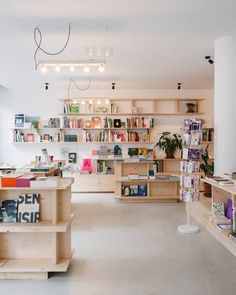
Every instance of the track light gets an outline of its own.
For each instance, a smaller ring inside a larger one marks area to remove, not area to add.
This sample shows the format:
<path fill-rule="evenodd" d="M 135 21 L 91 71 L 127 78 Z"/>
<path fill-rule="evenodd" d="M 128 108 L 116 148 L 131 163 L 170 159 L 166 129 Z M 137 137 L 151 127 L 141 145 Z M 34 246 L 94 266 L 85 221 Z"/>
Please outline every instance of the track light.
<path fill-rule="evenodd" d="M 89 100 L 89 104 L 93 104 L 93 101 L 91 100 Z"/>
<path fill-rule="evenodd" d="M 205 59 L 208 60 L 209 63 L 212 64 L 214 63 L 214 61 L 211 56 L 205 56 Z"/>
<path fill-rule="evenodd" d="M 182 85 L 181 81 L 180 83 L 179 81 L 177 84 L 177 89 L 180 90 Z"/>
<path fill-rule="evenodd" d="M 113 82 L 112 85 L 112 90 L 115 90 L 115 82 Z"/>
<path fill-rule="evenodd" d="M 55 72 L 60 72 L 61 68 L 60 70 L 60 66 L 57 65 L 55 68 Z"/>
<path fill-rule="evenodd" d="M 99 68 L 98 67 L 99 72 L 103 73 L 105 69 L 104 65 L 102 63 Z"/>
<path fill-rule="evenodd" d="M 85 101 L 83 99 L 81 102 L 82 105 L 85 105 Z"/>
<path fill-rule="evenodd" d="M 44 64 L 42 68 L 41 66 L 41 71 L 42 73 L 46 73 L 47 72 L 47 68 Z"/>
<path fill-rule="evenodd" d="M 90 71 L 90 69 L 87 64 L 84 68 L 84 72 L 87 73 L 91 72 Z"/>
<path fill-rule="evenodd" d="M 97 104 L 100 105 L 101 103 L 100 99 L 99 101 L 98 99 Z"/>

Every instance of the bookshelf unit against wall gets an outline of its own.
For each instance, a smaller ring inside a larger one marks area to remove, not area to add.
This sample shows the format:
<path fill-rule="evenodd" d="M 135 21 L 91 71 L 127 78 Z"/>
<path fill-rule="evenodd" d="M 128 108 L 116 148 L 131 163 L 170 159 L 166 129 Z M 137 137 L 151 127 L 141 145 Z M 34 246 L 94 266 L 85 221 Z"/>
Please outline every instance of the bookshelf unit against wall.
<path fill-rule="evenodd" d="M 116 161 L 115 164 L 115 192 L 116 198 L 123 201 L 140 202 L 148 202 L 152 201 L 167 202 L 177 202 L 179 198 L 178 193 L 179 183 L 179 179 L 173 176 L 169 177 L 159 176 L 155 179 L 150 179 L 149 174 L 149 170 L 153 170 L 153 161 Z"/>
<path fill-rule="evenodd" d="M 194 116 L 203 114 L 204 106 L 204 98 L 170 98 L 162 99 L 158 98 L 148 99 L 134 99 L 130 98 L 124 99 L 119 99 L 91 98 L 93 99 L 85 98 L 79 98 L 77 99 L 60 99 L 60 101 L 64 102 L 64 112 L 60 114 L 62 115 L 72 116 L 97 115 L 131 115 L 129 114 L 138 115 L 185 115 Z M 71 112 L 67 105 L 73 105 L 73 103 L 78 106 L 77 112 Z"/>
<path fill-rule="evenodd" d="M 0 187 L 0 200 L 18 199 L 19 194 L 36 193 L 40 195 L 40 221 L 37 223 L 0 223 L 0 279 L 48 279 L 48 272 L 63 272 L 67 271 L 72 256 L 71 243 L 71 221 L 73 216 L 71 213 L 71 190 L 72 178 L 59 179 L 59 183 L 56 188 L 38 187 L 21 188 L 19 187 Z"/>

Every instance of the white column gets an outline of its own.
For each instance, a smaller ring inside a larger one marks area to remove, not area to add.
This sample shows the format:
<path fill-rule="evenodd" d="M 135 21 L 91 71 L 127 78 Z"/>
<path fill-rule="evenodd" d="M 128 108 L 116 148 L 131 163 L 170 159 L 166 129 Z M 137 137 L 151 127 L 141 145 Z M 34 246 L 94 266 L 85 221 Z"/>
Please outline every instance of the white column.
<path fill-rule="evenodd" d="M 232 37 L 229 36 L 221 38 L 215 41 L 215 60 L 214 64 L 215 68 L 214 105 L 215 145 L 215 150 L 214 155 L 215 161 L 215 175 L 223 176 L 224 173 L 230 173 L 236 170 L 236 36 Z"/>

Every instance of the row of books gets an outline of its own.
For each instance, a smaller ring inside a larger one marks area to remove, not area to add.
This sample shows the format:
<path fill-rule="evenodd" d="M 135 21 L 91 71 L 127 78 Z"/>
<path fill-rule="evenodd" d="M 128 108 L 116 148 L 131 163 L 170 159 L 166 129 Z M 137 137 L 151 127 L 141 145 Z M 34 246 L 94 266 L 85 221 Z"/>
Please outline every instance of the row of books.
<path fill-rule="evenodd" d="M 198 175 L 182 175 L 184 174 L 180 175 L 180 186 L 186 188 L 198 188 L 200 183 L 200 176 Z"/>
<path fill-rule="evenodd" d="M 196 161 L 181 161 L 180 164 L 180 171 L 184 173 L 196 173 L 200 172 L 200 162 Z"/>
<path fill-rule="evenodd" d="M 66 101 L 64 104 L 64 113 L 73 113 L 77 114 L 80 113 L 80 104 L 76 102 L 77 103 L 73 103 L 69 101 Z"/>
<path fill-rule="evenodd" d="M 127 131 L 124 133 L 119 132 L 110 130 L 103 130 L 97 133 L 91 133 L 84 130 L 82 130 L 82 142 L 146 142 L 150 141 L 150 135 L 148 131 L 138 131 L 140 132 Z"/>
<path fill-rule="evenodd" d="M 122 192 L 122 196 L 143 196 L 143 197 L 147 196 L 147 185 L 122 185 L 122 189 L 121 187 Z"/>
<path fill-rule="evenodd" d="M 36 175 L 30 174 L 26 174 L 26 175 L 11 173 L 13 174 L 8 174 L 1 176 L 0 181 L 0 187 L 36 187 L 34 188 L 41 187 L 57 187 L 58 185 L 58 178 L 56 177 L 37 177 Z"/>
<path fill-rule="evenodd" d="M 18 198 L 19 199 L 5 200 L 0 200 L 0 222 L 7 223 L 15 223 L 13 222 L 27 223 L 31 222 L 34 223 L 39 222 L 39 215 L 40 195 L 38 194 L 20 194 Z"/>
<path fill-rule="evenodd" d="M 114 119 L 106 117 L 103 120 L 99 117 L 92 117 L 91 119 L 75 118 L 70 118 L 65 116 L 63 119 L 63 128 L 135 128 L 150 128 L 154 127 L 154 119 L 150 117 L 132 117 L 128 118 L 124 121 L 120 119 Z"/>

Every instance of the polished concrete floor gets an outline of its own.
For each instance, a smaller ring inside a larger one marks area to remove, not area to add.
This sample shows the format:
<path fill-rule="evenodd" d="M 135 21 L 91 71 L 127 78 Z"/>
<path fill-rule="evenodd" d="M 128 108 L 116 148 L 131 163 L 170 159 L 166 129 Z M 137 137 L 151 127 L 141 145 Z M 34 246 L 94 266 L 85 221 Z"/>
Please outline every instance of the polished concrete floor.
<path fill-rule="evenodd" d="M 73 223 L 72 232 L 72 239 L 75 252 L 69 271 L 64 274 L 55 274 L 47 281 L 0 281 L 0 294 L 27 295 L 40 295 L 44 294 L 55 295 L 172 295 L 184 294 L 195 295 L 231 295 L 236 294 L 236 259 L 225 248 L 203 229 L 198 234 L 190 235 L 178 234 L 177 226 L 185 222 L 185 214 L 183 204 L 121 204 L 110 195 L 91 195 L 74 195 L 72 208 L 76 216 Z"/>

